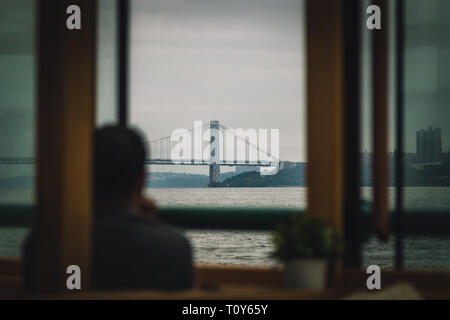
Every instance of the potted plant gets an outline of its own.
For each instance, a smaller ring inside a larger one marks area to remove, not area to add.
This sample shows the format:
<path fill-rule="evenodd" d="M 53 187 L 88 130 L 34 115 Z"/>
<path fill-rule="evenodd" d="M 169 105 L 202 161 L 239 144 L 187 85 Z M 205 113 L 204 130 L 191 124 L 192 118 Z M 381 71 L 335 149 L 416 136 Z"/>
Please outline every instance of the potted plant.
<path fill-rule="evenodd" d="M 290 221 L 279 224 L 272 236 L 275 249 L 273 256 L 286 265 L 285 274 L 286 287 L 293 289 L 323 289 L 325 284 L 326 269 L 328 261 L 339 253 L 340 249 L 340 242 L 332 228 L 328 226 L 319 219 L 305 215 L 294 215 Z"/>

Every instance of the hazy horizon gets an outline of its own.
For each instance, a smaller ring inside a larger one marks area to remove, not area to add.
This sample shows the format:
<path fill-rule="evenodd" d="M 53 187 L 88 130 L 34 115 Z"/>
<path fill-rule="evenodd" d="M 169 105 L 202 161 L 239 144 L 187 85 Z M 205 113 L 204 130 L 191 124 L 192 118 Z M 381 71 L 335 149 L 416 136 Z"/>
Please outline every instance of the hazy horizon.
<path fill-rule="evenodd" d="M 131 67 L 130 85 L 131 95 L 130 103 L 131 123 L 142 129 L 150 140 L 170 135 L 177 128 L 192 128 L 195 120 L 203 121 L 218 120 L 231 129 L 280 129 L 280 158 L 284 160 L 305 161 L 304 80 L 305 72 L 304 61 L 302 1 L 292 0 L 273 1 L 269 0 L 232 0 L 228 1 L 214 0 L 206 1 L 158 0 L 154 1 L 136 0 L 132 2 Z M 180 167 L 176 171 L 196 170 Z"/>

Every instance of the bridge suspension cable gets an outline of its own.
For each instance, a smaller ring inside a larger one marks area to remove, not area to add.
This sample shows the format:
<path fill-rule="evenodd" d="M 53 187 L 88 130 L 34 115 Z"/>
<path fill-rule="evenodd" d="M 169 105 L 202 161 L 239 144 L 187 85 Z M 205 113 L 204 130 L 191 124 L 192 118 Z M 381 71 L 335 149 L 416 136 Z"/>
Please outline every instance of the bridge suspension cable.
<path fill-rule="evenodd" d="M 245 165 L 255 161 L 261 165 L 272 163 L 277 163 L 280 161 L 270 153 L 263 149 L 236 133 L 236 130 L 231 129 L 220 123 L 218 125 L 220 141 L 218 151 L 222 160 L 226 160 L 224 164 L 229 164 L 233 163 L 237 165 Z M 171 153 L 174 147 L 181 142 L 179 138 L 184 136 L 188 132 L 191 138 L 193 134 L 198 129 L 202 135 L 204 129 L 211 130 L 211 123 L 206 123 L 200 126 L 178 132 L 170 136 L 167 136 L 148 142 L 149 152 L 149 156 L 148 163 L 171 162 Z M 199 155 L 202 159 L 194 159 L 193 152 L 195 155 L 195 142 L 199 148 L 198 142 L 192 140 L 184 143 L 190 144 L 188 150 L 191 154 L 183 155 L 182 162 L 203 162 L 210 159 L 203 159 L 203 153 Z M 228 143 L 228 139 L 235 139 L 244 144 L 244 159 L 230 158 L 236 156 L 242 156 L 242 154 L 237 155 L 234 150 L 238 146 L 233 143 Z M 255 159 L 250 159 L 251 150 L 257 153 Z M 201 136 L 201 148 L 203 152 L 203 135 Z M 265 154 L 265 159 L 259 159 Z M 232 150 L 229 150 L 231 145 Z"/>
<path fill-rule="evenodd" d="M 218 127 L 222 140 L 219 144 L 219 152 L 221 160 L 226 160 L 221 164 L 226 165 L 251 165 L 251 160 L 257 160 L 255 165 L 266 166 L 270 165 L 275 162 L 279 164 L 279 160 L 270 153 L 263 149 L 236 133 L 236 130 L 232 130 L 219 122 Z M 147 164 L 172 164 L 171 154 L 174 147 L 179 143 L 179 139 L 174 139 L 174 137 L 181 137 L 188 132 L 191 136 L 197 129 L 202 135 L 204 130 L 211 130 L 211 123 L 208 122 L 200 126 L 189 129 L 183 131 L 179 131 L 174 134 L 160 138 L 147 142 L 148 159 L 146 161 Z M 34 164 L 35 159 L 31 157 L 26 158 L 6 157 L 0 157 L 0 164 Z M 227 144 L 229 138 L 238 140 L 245 144 L 245 150 L 244 159 L 230 158 L 238 155 L 234 152 L 237 147 L 234 143 Z M 191 154 L 186 157 L 185 161 L 190 161 L 194 164 L 206 164 L 210 159 L 194 159 L 192 152 L 197 142 L 191 140 Z M 250 159 L 250 148 L 256 150 L 257 159 Z M 266 160 L 260 159 L 261 153 L 267 156 Z M 203 149 L 203 136 L 201 136 L 201 149 Z M 229 151 L 230 144 L 234 149 Z M 203 153 L 199 156 L 203 158 Z"/>

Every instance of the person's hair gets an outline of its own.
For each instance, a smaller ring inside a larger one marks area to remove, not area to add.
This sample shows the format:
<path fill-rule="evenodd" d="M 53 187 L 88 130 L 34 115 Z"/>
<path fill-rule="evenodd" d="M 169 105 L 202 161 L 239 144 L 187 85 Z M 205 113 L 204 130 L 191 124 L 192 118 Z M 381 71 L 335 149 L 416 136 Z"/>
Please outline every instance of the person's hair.
<path fill-rule="evenodd" d="M 146 149 L 143 140 L 143 136 L 135 130 L 132 130 L 123 126 L 107 126 L 95 131 L 94 170 L 94 189 L 96 201 L 109 199 L 112 201 L 130 196 L 138 186 L 139 180 L 144 171 L 146 153 Z"/>

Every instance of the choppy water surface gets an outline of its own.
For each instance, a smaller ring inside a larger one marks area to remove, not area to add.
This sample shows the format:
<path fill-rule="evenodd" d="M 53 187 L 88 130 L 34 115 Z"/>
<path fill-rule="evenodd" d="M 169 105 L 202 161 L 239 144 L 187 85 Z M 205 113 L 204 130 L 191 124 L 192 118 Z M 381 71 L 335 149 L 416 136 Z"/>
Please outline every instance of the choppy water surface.
<path fill-rule="evenodd" d="M 217 189 L 148 189 L 147 191 L 160 205 L 180 207 L 185 206 L 220 207 L 266 207 L 305 208 L 307 199 L 306 188 L 219 188 Z M 277 263 L 269 257 L 273 249 L 268 232 L 228 231 L 191 231 L 187 233 L 193 245 L 196 262 L 204 263 L 264 265 L 272 265 Z M 405 237 L 405 263 L 408 268 L 450 268 L 450 237 Z M 405 209 L 410 210 L 446 210 L 450 212 L 450 187 L 407 187 L 405 191 Z M 373 238 L 364 245 L 364 265 L 375 264 L 386 267 L 392 267 L 394 242 L 393 238 L 388 243 L 381 243 Z M 371 188 L 361 188 L 362 198 L 371 200 Z M 392 209 L 395 202 L 395 189 L 390 187 L 390 205 Z"/>
<path fill-rule="evenodd" d="M 193 207 L 265 207 L 306 208 L 306 188 L 297 187 L 295 188 L 219 188 L 209 189 L 205 188 L 183 189 L 146 189 L 147 194 L 154 198 L 160 206 L 182 207 L 186 206 Z M 273 249 L 269 232 L 227 231 L 205 230 L 203 231 L 186 231 L 187 235 L 190 239 L 194 249 L 195 262 L 200 263 L 225 264 L 266 265 L 277 264 L 270 256 Z M 450 268 L 450 237 L 406 237 L 405 242 L 405 258 L 406 266 L 412 268 Z M 405 208 L 409 210 L 413 209 L 436 210 L 447 210 L 450 214 L 450 187 L 407 187 L 405 191 Z M 372 238 L 364 247 L 364 265 L 375 264 L 387 267 L 392 266 L 394 242 L 392 238 L 388 243 L 380 243 Z M 20 245 L 27 232 L 27 228 L 0 228 L 0 256 L 20 256 Z M 362 188 L 362 194 L 365 199 L 371 199 L 371 188 Z M 394 188 L 390 188 L 390 202 L 393 207 L 395 196 Z"/>

